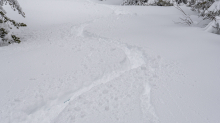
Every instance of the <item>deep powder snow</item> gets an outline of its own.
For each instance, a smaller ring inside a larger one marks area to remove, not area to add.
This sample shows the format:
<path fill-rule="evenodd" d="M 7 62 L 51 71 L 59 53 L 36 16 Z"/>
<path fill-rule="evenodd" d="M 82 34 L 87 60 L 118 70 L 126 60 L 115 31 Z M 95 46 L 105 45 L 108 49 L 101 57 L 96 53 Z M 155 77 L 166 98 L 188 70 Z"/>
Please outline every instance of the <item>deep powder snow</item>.
<path fill-rule="evenodd" d="M 13 44 L 4 47 L 0 47 L 0 93 L 1 97 L 0 104 L 0 123 L 117 123 L 191 123 L 217 123 L 220 115 L 220 99 L 219 95 L 220 67 L 220 44 L 219 35 L 209 33 L 198 27 L 190 27 L 173 23 L 181 16 L 181 13 L 173 7 L 131 6 L 117 6 L 122 1 L 112 0 L 101 1 L 95 0 L 48 0 L 44 1 L 26 0 L 19 0 L 21 6 L 22 6 L 27 18 L 23 19 L 13 12 L 6 6 L 9 16 L 16 17 L 19 21 L 27 23 L 28 27 L 14 32 L 24 41 L 19 44 Z M 195 14 L 187 8 L 183 6 L 183 8 L 187 13 Z M 201 20 L 194 15 L 191 15 L 197 21 Z"/>

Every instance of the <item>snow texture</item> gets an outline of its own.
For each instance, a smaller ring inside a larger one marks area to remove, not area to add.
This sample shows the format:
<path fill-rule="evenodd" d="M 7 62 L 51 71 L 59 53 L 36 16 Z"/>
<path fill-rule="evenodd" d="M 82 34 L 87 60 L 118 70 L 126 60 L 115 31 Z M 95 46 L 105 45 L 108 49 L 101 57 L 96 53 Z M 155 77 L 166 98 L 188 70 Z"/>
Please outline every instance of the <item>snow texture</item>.
<path fill-rule="evenodd" d="M 26 23 L 29 27 L 15 31 L 16 35 L 22 39 L 21 43 L 0 47 L 0 94 L 1 98 L 0 103 L 0 123 L 178 123 L 218 123 L 220 112 L 220 99 L 219 95 L 220 67 L 220 48 L 219 35 L 208 33 L 201 28 L 193 27 L 189 27 L 185 25 L 175 24 L 172 20 L 178 19 L 181 13 L 173 7 L 141 6 L 119 6 L 119 2 L 115 0 L 100 1 L 96 0 L 21 0 L 19 1 L 28 18 L 23 18 L 14 13 L 8 5 L 5 8 L 9 16 L 13 16 L 20 22 Z M 188 8 L 182 7 L 188 13 L 192 12 Z"/>
<path fill-rule="evenodd" d="M 216 12 L 216 11 L 220 10 L 220 1 L 218 0 L 219 1 L 215 1 L 208 9 L 208 11 L 212 11 Z"/>

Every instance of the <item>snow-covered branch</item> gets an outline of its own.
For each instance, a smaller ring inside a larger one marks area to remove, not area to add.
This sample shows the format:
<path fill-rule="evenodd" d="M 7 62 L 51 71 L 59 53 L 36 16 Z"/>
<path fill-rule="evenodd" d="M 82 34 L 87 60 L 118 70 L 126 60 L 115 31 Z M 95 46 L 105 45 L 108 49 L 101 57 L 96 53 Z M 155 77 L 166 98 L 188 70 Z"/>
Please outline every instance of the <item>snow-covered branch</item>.
<path fill-rule="evenodd" d="M 1 42 L 0 43 L 5 42 L 6 42 L 10 43 L 15 42 L 19 43 L 20 42 L 19 38 L 12 34 L 11 30 L 10 32 L 11 26 L 17 27 L 15 28 L 19 29 L 19 27 L 23 27 L 27 25 L 23 23 L 19 23 L 13 20 L 6 16 L 7 12 L 4 10 L 3 6 L 7 4 L 9 4 L 14 11 L 16 11 L 17 10 L 19 14 L 20 14 L 24 17 L 25 17 L 25 13 L 22 10 L 22 9 L 19 4 L 17 0 L 0 0 L 0 36 L 1 40 L 0 40 Z"/>

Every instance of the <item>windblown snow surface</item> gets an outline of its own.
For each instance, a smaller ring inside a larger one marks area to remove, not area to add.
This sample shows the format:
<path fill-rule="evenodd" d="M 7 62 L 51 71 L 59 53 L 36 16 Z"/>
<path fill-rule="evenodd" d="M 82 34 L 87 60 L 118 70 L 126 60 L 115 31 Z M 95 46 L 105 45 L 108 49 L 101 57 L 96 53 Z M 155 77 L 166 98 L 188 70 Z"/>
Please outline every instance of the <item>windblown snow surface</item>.
<path fill-rule="evenodd" d="M 181 13 L 173 7 L 139 6 L 118 6 L 123 0 L 108 0 L 104 1 L 92 0 L 19 0 L 24 12 L 26 12 L 26 18 L 24 19 L 15 12 L 11 11 L 11 7 L 5 6 L 9 17 L 18 21 L 26 23 L 29 27 L 18 30 L 15 30 L 15 34 L 21 37 L 22 43 L 0 47 L 0 123 L 219 123 L 220 119 L 220 41 L 219 35 L 206 32 L 200 27 L 204 26 L 196 16 L 196 13 L 191 12 L 187 7 L 181 6 L 200 26 L 189 26 L 173 23 L 179 21 L 178 18 L 181 17 Z"/>

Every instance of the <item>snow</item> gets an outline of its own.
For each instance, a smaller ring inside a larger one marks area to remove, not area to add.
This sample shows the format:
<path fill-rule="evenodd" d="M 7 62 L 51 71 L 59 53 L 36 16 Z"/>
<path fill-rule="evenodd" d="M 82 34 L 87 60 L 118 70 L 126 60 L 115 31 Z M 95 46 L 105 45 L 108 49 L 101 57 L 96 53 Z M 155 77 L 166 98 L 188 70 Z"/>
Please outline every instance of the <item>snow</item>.
<path fill-rule="evenodd" d="M 12 19 L 16 17 L 16 21 L 25 23 L 29 26 L 15 31 L 16 36 L 21 37 L 22 43 L 0 47 L 0 94 L 1 98 L 0 103 L 0 123 L 96 123 L 185 123 L 218 123 L 220 115 L 220 98 L 219 94 L 220 78 L 220 44 L 219 35 L 207 32 L 202 28 L 194 26 L 190 27 L 186 25 L 176 24 L 172 21 L 177 21 L 181 14 L 178 10 L 173 7 L 141 6 L 119 6 L 120 2 L 115 0 L 106 0 L 104 1 L 92 0 L 18 0 L 24 12 L 25 12 L 26 18 L 21 17 L 8 6 L 4 6 L 8 16 Z M 194 14 L 187 7 L 182 6 L 183 10 L 190 14 Z M 199 22 L 199 19 L 192 15 L 193 19 Z"/>
<path fill-rule="evenodd" d="M 216 11 L 220 10 L 220 1 L 218 0 L 219 1 L 216 0 L 210 7 L 208 10 L 208 11 L 212 11 L 216 12 Z"/>

